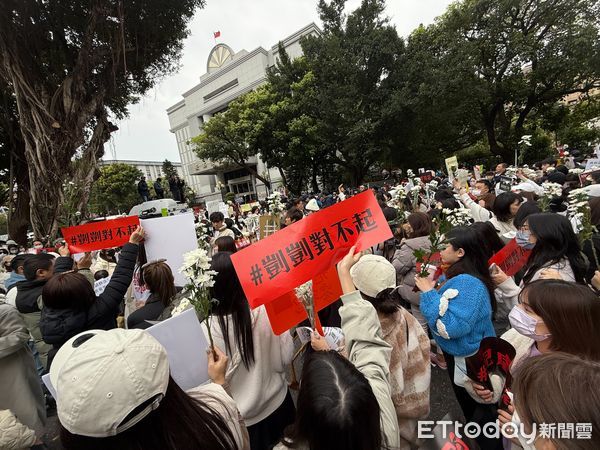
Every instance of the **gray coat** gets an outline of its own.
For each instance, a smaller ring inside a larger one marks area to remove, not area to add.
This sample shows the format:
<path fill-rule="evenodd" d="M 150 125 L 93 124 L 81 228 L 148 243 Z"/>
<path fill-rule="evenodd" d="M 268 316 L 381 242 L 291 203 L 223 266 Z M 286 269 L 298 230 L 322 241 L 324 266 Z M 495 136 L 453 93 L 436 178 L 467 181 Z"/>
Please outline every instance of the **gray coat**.
<path fill-rule="evenodd" d="M 0 387 L 0 409 L 10 409 L 20 422 L 36 432 L 38 439 L 43 436 L 46 414 L 45 404 L 42 390 L 32 354 L 28 346 L 29 334 L 26 324 L 16 308 L 0 302 Z"/>
<path fill-rule="evenodd" d="M 428 251 L 431 244 L 429 240 L 429 236 L 424 236 L 404 240 L 396 251 L 392 259 L 392 263 L 396 270 L 397 277 L 398 291 L 403 298 L 412 304 L 418 306 L 419 304 L 419 293 L 413 291 L 415 284 L 414 280 L 416 273 L 416 259 L 413 253 L 415 249 L 423 249 Z"/>

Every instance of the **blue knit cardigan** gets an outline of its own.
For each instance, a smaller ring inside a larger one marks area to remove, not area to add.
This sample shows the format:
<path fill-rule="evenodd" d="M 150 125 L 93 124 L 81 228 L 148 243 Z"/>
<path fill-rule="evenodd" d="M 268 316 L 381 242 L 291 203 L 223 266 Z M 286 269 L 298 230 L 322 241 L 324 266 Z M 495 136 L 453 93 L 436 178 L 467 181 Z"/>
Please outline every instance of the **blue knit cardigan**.
<path fill-rule="evenodd" d="M 450 279 L 443 284 L 439 291 L 434 289 L 420 294 L 420 308 L 428 323 L 438 345 L 447 353 L 454 356 L 468 356 L 474 354 L 478 349 L 482 339 L 489 336 L 495 336 L 492 320 L 492 311 L 490 297 L 487 289 L 483 282 L 477 278 L 467 274 L 461 274 Z M 443 298 L 447 299 L 447 308 L 443 308 L 446 302 Z"/>

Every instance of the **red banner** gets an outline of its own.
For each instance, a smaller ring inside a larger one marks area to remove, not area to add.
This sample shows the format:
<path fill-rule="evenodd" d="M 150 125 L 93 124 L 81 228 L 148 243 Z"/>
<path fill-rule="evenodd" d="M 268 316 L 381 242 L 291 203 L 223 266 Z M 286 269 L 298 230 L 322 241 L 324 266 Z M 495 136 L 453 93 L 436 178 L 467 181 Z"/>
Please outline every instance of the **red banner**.
<path fill-rule="evenodd" d="M 83 225 L 65 228 L 61 229 L 62 234 L 69 248 L 71 253 L 80 253 L 121 246 L 128 242 L 131 235 L 135 230 L 139 224 L 139 216 L 128 216 L 122 218 L 97 222 L 93 222 Z"/>
<path fill-rule="evenodd" d="M 392 233 L 378 204 L 372 191 L 368 190 L 347 200 L 313 214 L 232 255 L 233 263 L 249 303 L 252 308 L 272 301 L 329 269 L 345 256 L 351 246 L 356 245 L 356 251 L 361 251 L 390 238 Z"/>
<path fill-rule="evenodd" d="M 531 250 L 524 249 L 518 245 L 515 239 L 512 239 L 498 252 L 491 257 L 488 262 L 489 265 L 495 264 L 508 276 L 513 276 L 527 263 Z"/>
<path fill-rule="evenodd" d="M 295 294 L 295 291 L 291 291 L 265 305 L 266 311 L 268 315 L 272 330 L 277 336 L 288 330 L 302 321 L 308 318 L 306 311 L 301 302 Z M 342 290 L 339 281 L 336 267 L 334 266 L 325 272 L 316 276 L 313 280 L 313 294 L 315 309 L 318 312 L 342 296 Z"/>

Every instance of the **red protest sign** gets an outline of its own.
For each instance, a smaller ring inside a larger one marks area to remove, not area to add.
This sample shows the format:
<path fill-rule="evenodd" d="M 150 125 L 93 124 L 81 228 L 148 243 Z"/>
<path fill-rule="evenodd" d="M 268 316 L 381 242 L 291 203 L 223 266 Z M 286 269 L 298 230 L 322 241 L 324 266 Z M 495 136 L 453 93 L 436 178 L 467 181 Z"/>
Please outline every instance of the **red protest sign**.
<path fill-rule="evenodd" d="M 357 252 L 390 238 L 392 233 L 378 204 L 372 191 L 368 190 L 347 200 L 313 214 L 232 255 L 232 261 L 251 308 L 270 302 L 327 270 L 343 258 L 351 246 L 356 245 Z"/>
<path fill-rule="evenodd" d="M 294 291 L 291 291 L 265 305 L 266 311 L 273 331 L 277 336 L 288 330 L 302 321 L 308 318 L 306 311 L 297 297 Z M 329 270 L 316 276 L 313 280 L 313 294 L 315 309 L 318 312 L 342 296 L 342 291 L 337 274 L 336 266 L 332 266 Z"/>
<path fill-rule="evenodd" d="M 508 276 L 513 276 L 527 263 L 531 250 L 524 249 L 518 245 L 515 239 L 512 239 L 498 252 L 491 257 L 488 262 L 489 265 L 495 264 Z"/>
<path fill-rule="evenodd" d="M 120 246 L 128 242 L 131 235 L 135 230 L 139 224 L 139 216 L 128 216 L 122 218 L 97 222 L 93 222 L 83 225 L 65 228 L 61 229 L 62 234 L 72 254 L 73 253 L 80 253 Z"/>

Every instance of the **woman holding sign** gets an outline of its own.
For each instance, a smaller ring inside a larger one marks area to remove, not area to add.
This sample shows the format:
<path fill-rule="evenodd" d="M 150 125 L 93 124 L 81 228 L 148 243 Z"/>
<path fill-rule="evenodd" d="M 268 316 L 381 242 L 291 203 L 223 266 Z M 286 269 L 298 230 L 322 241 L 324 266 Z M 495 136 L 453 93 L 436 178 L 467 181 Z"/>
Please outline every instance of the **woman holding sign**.
<path fill-rule="evenodd" d="M 494 286 L 487 267 L 487 256 L 480 242 L 477 230 L 470 227 L 456 227 L 446 235 L 447 245 L 441 252 L 442 262 L 448 266 L 446 272 L 435 282 L 417 275 L 414 282 L 421 292 L 420 308 L 427 320 L 436 342 L 443 350 L 454 392 L 467 422 L 476 422 L 482 425 L 496 420 L 496 411 L 492 405 L 481 405 L 471 398 L 463 386 L 467 371 L 465 358 L 476 354 L 484 337 L 496 336 L 492 321 L 492 313 L 495 308 Z M 478 442 L 482 448 L 489 449 L 501 448 L 500 439 L 487 439 L 482 435 Z"/>
<path fill-rule="evenodd" d="M 348 359 L 334 351 L 330 351 L 324 339 L 313 336 L 312 345 L 316 351 L 305 362 L 302 373 L 296 422 L 286 432 L 286 436 L 275 449 L 284 450 L 288 448 L 303 449 L 358 449 L 365 450 L 400 449 L 400 439 L 396 413 L 391 397 L 391 390 L 388 378 L 392 347 L 382 339 L 382 329 L 375 309 L 372 304 L 363 299 L 354 286 L 350 270 L 360 260 L 361 254 L 355 254 L 353 246 L 347 255 L 338 265 L 338 273 L 343 293 L 342 299 L 343 305 L 339 310 L 342 320 L 341 326 L 345 336 Z"/>
<path fill-rule="evenodd" d="M 144 238 L 144 229 L 139 225 L 135 232 L 131 235 L 129 243 L 124 246 L 121 252 L 117 266 L 109 283 L 102 294 L 97 297 L 91 284 L 87 278 L 80 273 L 70 271 L 53 276 L 45 285 L 42 292 L 44 307 L 41 314 L 40 327 L 44 341 L 54 346 L 48 356 L 48 365 L 49 369 L 53 357 L 61 346 L 73 336 L 83 331 L 91 329 L 99 329 L 108 330 L 117 327 L 116 319 L 121 304 L 131 281 L 140 243 Z"/>
<path fill-rule="evenodd" d="M 216 271 L 215 284 L 212 290 L 212 295 L 217 301 L 213 307 L 210 325 L 215 345 L 225 351 L 230 361 L 227 371 L 226 378 L 232 396 L 236 402 L 248 428 L 252 450 L 269 449 L 282 437 L 284 428 L 294 421 L 294 404 L 288 389 L 288 385 L 285 375 L 293 355 L 293 342 L 289 331 L 277 336 L 273 333 L 264 305 L 251 311 L 232 262 L 230 253 L 220 252 L 213 256 L 211 269 Z M 203 321 L 202 325 L 207 336 L 206 325 Z"/>

